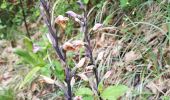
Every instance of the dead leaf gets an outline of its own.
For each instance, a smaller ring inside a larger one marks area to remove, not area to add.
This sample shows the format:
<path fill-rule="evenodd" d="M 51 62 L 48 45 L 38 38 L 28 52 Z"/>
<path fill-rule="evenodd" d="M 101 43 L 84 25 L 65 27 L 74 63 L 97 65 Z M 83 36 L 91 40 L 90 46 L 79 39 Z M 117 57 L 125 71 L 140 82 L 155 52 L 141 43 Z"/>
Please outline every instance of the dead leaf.
<path fill-rule="evenodd" d="M 161 35 L 157 32 L 158 33 L 150 34 L 146 34 L 145 39 L 144 40 L 148 43 L 153 41 L 157 39 L 158 35 L 159 36 Z"/>
<path fill-rule="evenodd" d="M 162 24 L 162 26 L 161 26 L 164 31 L 167 32 L 168 32 L 168 24 Z"/>
<path fill-rule="evenodd" d="M 152 61 L 147 61 L 149 62 L 147 66 L 147 69 L 150 70 L 154 69 L 153 65 L 154 67 L 154 65 Z"/>
<path fill-rule="evenodd" d="M 71 81 L 70 84 L 71 82 L 71 87 L 73 87 L 75 83 L 75 79 L 76 78 L 72 77 Z"/>
<path fill-rule="evenodd" d="M 78 68 L 82 67 L 85 63 L 86 59 L 85 57 L 83 58 L 82 58 L 76 66 Z"/>
<path fill-rule="evenodd" d="M 142 57 L 141 56 L 141 55 L 134 52 L 135 51 L 131 51 L 127 53 L 126 52 L 124 59 L 125 62 L 127 63 L 132 62 Z"/>
<path fill-rule="evenodd" d="M 1 84 L 4 86 L 6 86 L 13 80 L 12 75 L 10 72 L 7 72 L 3 74 L 4 75 L 0 77 L 3 78 L 1 80 Z"/>
<path fill-rule="evenodd" d="M 165 68 L 170 68 L 170 65 L 165 65 Z"/>
<path fill-rule="evenodd" d="M 105 40 L 105 34 L 102 34 L 100 40 L 100 42 L 104 42 Z"/>
<path fill-rule="evenodd" d="M 118 57 L 120 54 L 122 48 L 123 48 L 122 44 L 123 45 L 121 41 L 120 41 L 113 47 L 112 54 L 114 57 Z"/>
<path fill-rule="evenodd" d="M 88 81 L 88 77 L 84 74 L 86 73 L 81 73 L 77 75 L 80 77 L 81 77 L 81 79 L 85 80 L 83 81 Z"/>
<path fill-rule="evenodd" d="M 37 84 L 33 83 L 31 86 L 31 91 L 35 91 L 38 86 Z"/>
<path fill-rule="evenodd" d="M 128 65 L 124 68 L 126 68 L 126 70 L 130 72 L 134 70 L 135 68 L 135 66 L 133 65 Z"/>
<path fill-rule="evenodd" d="M 102 60 L 104 56 L 104 53 L 106 52 L 102 51 L 98 54 L 97 60 Z"/>
<path fill-rule="evenodd" d="M 47 35 L 46 35 L 50 43 L 55 46 L 56 44 L 55 40 L 52 35 L 48 33 Z"/>
<path fill-rule="evenodd" d="M 103 79 L 105 79 L 109 78 L 109 77 L 112 73 L 112 71 L 107 71 L 105 75 L 104 74 Z"/>
<path fill-rule="evenodd" d="M 93 72 L 92 71 L 95 66 L 94 65 L 90 65 L 91 66 L 87 66 L 85 69 L 85 71 L 89 72 Z"/>
<path fill-rule="evenodd" d="M 157 94 L 157 92 L 158 92 L 156 87 L 157 87 L 153 82 L 149 82 L 146 86 L 148 88 L 153 92 L 151 93 Z"/>
<path fill-rule="evenodd" d="M 46 76 L 41 75 L 41 77 L 39 81 L 43 83 L 43 82 L 49 84 L 54 84 L 56 82 L 54 80 Z"/>
<path fill-rule="evenodd" d="M 0 58 L 0 65 L 6 64 L 7 62 Z"/>

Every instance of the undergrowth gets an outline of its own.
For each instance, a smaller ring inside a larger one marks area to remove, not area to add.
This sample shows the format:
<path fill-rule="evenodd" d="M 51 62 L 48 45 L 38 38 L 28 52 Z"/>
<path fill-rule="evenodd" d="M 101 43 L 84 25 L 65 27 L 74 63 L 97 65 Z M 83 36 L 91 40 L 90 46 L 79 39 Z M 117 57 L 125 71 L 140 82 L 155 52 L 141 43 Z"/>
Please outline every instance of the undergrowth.
<path fill-rule="evenodd" d="M 31 34 L 30 38 L 24 36 L 22 42 L 22 47 L 18 46 L 13 50 L 15 54 L 19 56 L 19 59 L 15 63 L 12 71 L 2 72 L 1 84 L 3 92 L 0 92 L 0 98 L 6 98 L 10 100 L 15 99 L 43 99 L 92 100 L 115 100 L 119 99 L 124 100 L 170 100 L 169 70 L 170 66 L 169 47 L 170 32 L 169 17 L 170 13 L 169 2 L 165 0 L 101 0 L 100 2 L 97 0 L 82 0 L 76 1 L 72 0 L 68 1 L 59 0 L 48 2 L 45 0 L 36 1 L 36 4 L 40 4 L 40 18 L 39 22 L 36 22 L 37 26 L 32 28 L 31 32 L 35 32 L 35 34 Z M 35 21 L 28 21 L 32 25 Z M 5 8 L 1 5 L 1 9 Z"/>

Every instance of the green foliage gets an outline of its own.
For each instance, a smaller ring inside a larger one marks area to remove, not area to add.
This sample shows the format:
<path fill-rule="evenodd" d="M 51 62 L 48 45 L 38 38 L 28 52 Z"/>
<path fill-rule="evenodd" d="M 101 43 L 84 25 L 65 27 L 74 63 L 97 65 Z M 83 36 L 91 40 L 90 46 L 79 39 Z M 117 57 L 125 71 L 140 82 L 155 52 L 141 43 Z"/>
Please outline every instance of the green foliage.
<path fill-rule="evenodd" d="M 170 96 L 163 96 L 162 95 L 161 100 L 170 100 Z"/>
<path fill-rule="evenodd" d="M 26 48 L 29 52 L 33 50 L 33 43 L 29 38 L 25 37 L 23 41 L 26 46 Z"/>
<path fill-rule="evenodd" d="M 22 83 L 21 83 L 19 88 L 22 88 L 26 83 L 31 82 L 34 77 L 34 75 L 42 68 L 38 66 L 39 67 L 34 67 L 25 77 Z"/>
<path fill-rule="evenodd" d="M 32 80 L 38 71 L 42 74 L 48 76 L 50 76 L 51 72 L 52 71 L 48 68 L 50 68 L 50 64 L 46 63 L 44 59 L 45 56 L 46 58 L 46 54 L 48 54 L 43 52 L 47 51 L 48 47 L 48 44 L 46 44 L 46 48 L 45 46 L 43 50 L 42 48 L 42 52 L 34 53 L 33 50 L 33 44 L 31 40 L 27 38 L 26 38 L 23 40 L 26 48 L 26 50 L 22 49 L 15 49 L 14 53 L 18 55 L 24 62 L 21 63 L 26 64 L 32 65 L 31 66 L 31 70 L 26 76 L 24 79 L 25 80 L 21 83 L 20 88 L 21 88 L 26 84 L 32 81 Z M 41 43 L 43 44 L 47 43 L 45 42 L 46 43 Z"/>
<path fill-rule="evenodd" d="M 46 65 L 43 66 L 45 67 L 41 67 L 40 72 L 42 75 L 50 77 L 51 75 L 51 68 L 50 70 L 51 65 L 50 64 L 46 64 Z"/>
<path fill-rule="evenodd" d="M 134 8 L 139 6 L 141 4 L 143 4 L 141 3 L 145 1 L 143 0 L 119 0 L 120 2 L 120 6 L 123 10 L 127 11 Z"/>
<path fill-rule="evenodd" d="M 114 14 L 109 14 L 111 15 L 108 15 L 105 19 L 103 23 L 104 25 L 108 25 L 108 24 L 110 21 L 111 19 L 112 21 L 113 15 Z"/>
<path fill-rule="evenodd" d="M 128 0 L 120 0 L 120 4 L 121 8 L 127 7 L 129 4 Z"/>
<path fill-rule="evenodd" d="M 89 0 L 81 0 L 84 4 L 88 4 Z"/>
<path fill-rule="evenodd" d="M 53 62 L 54 68 L 55 68 L 54 73 L 57 77 L 58 78 L 63 81 L 65 78 L 65 76 L 64 71 L 60 62 L 59 61 L 55 61 Z"/>
<path fill-rule="evenodd" d="M 99 93 L 100 92 L 102 92 L 104 87 L 103 85 L 103 81 L 101 81 L 98 86 Z"/>
<path fill-rule="evenodd" d="M 20 49 L 15 49 L 14 53 L 18 55 L 22 60 L 23 58 L 23 61 L 27 63 L 32 65 L 33 66 L 40 66 L 41 67 L 45 65 L 45 63 L 41 57 L 41 56 L 38 55 L 32 52 L 30 52 Z"/>
<path fill-rule="evenodd" d="M 9 88 L 10 89 L 0 89 L 0 100 L 15 100 L 15 95 L 13 89 Z"/>
<path fill-rule="evenodd" d="M 15 0 L 17 1 L 15 2 L 12 0 L 1 0 L 0 3 L 0 16 L 1 14 L 0 19 L 0 39 L 8 39 L 12 40 L 16 39 L 16 36 L 21 34 L 23 32 L 19 32 L 22 31 L 17 27 L 20 27 L 22 25 L 23 21 L 23 16 L 21 6 L 19 0 Z M 27 22 L 29 18 L 29 21 L 34 22 L 38 19 L 37 18 L 40 14 L 39 10 L 38 8 L 37 10 L 38 6 L 36 7 L 32 7 L 30 8 L 26 1 L 27 0 L 22 0 L 25 13 L 25 14 L 27 18 Z M 34 3 L 35 3 L 35 1 L 31 1 Z"/>
<path fill-rule="evenodd" d="M 19 6 L 17 5 L 14 6 L 12 3 L 8 2 L 5 0 L 4 0 L 0 2 L 0 16 L 1 14 L 0 19 L 0 27 L 1 25 L 0 32 L 0 38 L 11 38 L 13 37 L 12 32 L 13 34 L 12 29 L 15 33 L 16 28 L 15 29 L 12 27 L 15 27 L 19 25 L 21 25 L 21 20 L 22 22 L 21 16 L 19 16 L 19 12 L 21 15 L 20 9 L 19 11 Z"/>
<path fill-rule="evenodd" d="M 79 88 L 76 92 L 76 94 L 75 92 L 76 96 L 82 96 L 83 98 L 83 100 L 93 100 L 93 94 L 92 90 L 86 87 L 81 87 L 83 88 Z"/>
<path fill-rule="evenodd" d="M 78 96 L 91 95 L 93 95 L 93 93 L 91 89 L 85 87 L 83 88 L 79 88 L 75 94 Z"/>
<path fill-rule="evenodd" d="M 14 53 L 21 57 L 23 60 L 24 61 L 30 64 L 35 65 L 37 63 L 36 59 L 35 59 L 30 55 L 28 51 L 25 51 L 21 49 L 15 49 Z"/>
<path fill-rule="evenodd" d="M 101 97 L 105 100 L 116 100 L 125 93 L 128 89 L 128 87 L 124 85 L 116 85 L 114 86 L 110 86 L 105 89 L 101 94 Z"/>

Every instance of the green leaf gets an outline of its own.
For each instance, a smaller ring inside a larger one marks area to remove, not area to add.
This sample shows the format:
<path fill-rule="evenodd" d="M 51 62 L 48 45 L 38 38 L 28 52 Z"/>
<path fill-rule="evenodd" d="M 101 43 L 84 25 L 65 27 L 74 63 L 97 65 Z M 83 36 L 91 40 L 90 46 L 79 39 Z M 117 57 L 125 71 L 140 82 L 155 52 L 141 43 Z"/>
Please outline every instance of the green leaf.
<path fill-rule="evenodd" d="M 103 99 L 112 100 L 116 100 L 125 93 L 128 89 L 128 87 L 124 85 L 118 85 L 114 86 L 110 86 L 105 89 L 101 94 L 101 96 Z"/>
<path fill-rule="evenodd" d="M 103 81 L 101 81 L 98 86 L 98 91 L 101 92 L 103 91 Z"/>
<path fill-rule="evenodd" d="M 0 25 L 0 29 L 2 29 L 6 27 L 5 25 Z M 1 24 L 1 23 L 0 22 L 0 24 Z"/>
<path fill-rule="evenodd" d="M 0 8 L 3 9 L 5 9 L 7 7 L 7 3 L 4 2 L 2 3 Z"/>
<path fill-rule="evenodd" d="M 170 96 L 163 96 L 162 95 L 161 100 L 170 100 Z"/>
<path fill-rule="evenodd" d="M 32 80 L 35 74 L 39 71 L 41 67 L 34 67 L 26 76 L 23 81 L 20 85 L 19 89 L 20 87 L 20 89 L 26 84 Z"/>
<path fill-rule="evenodd" d="M 87 96 L 83 96 L 83 100 L 94 100 L 93 96 L 88 96 L 90 95 Z"/>
<path fill-rule="evenodd" d="M 15 96 L 14 89 L 10 88 L 5 87 L 7 88 L 2 88 L 1 86 L 0 91 L 0 100 L 15 100 Z"/>
<path fill-rule="evenodd" d="M 93 93 L 91 89 L 84 87 L 83 88 L 79 88 L 76 93 L 76 96 L 82 96 L 93 95 Z"/>
<path fill-rule="evenodd" d="M 108 15 L 105 19 L 103 23 L 104 25 L 108 25 L 111 20 L 112 20 L 113 16 L 113 14 L 109 14 L 111 15 Z"/>
<path fill-rule="evenodd" d="M 43 57 L 37 56 L 39 55 L 31 52 L 29 52 L 29 54 L 34 60 L 35 58 L 36 63 L 35 61 L 34 66 L 38 66 L 42 67 L 46 65 L 46 64 L 43 59 Z"/>
<path fill-rule="evenodd" d="M 16 54 L 20 57 L 26 62 L 32 64 L 36 64 L 36 60 L 29 54 L 30 53 L 21 49 L 15 49 L 14 52 Z"/>
<path fill-rule="evenodd" d="M 43 67 L 42 67 L 40 71 L 42 75 L 44 75 L 50 77 L 51 75 L 50 64 L 47 64 Z"/>
<path fill-rule="evenodd" d="M 120 4 L 121 8 L 127 7 L 129 4 L 128 0 L 120 0 Z"/>
<path fill-rule="evenodd" d="M 60 62 L 59 61 L 55 61 L 52 63 L 56 66 L 54 67 L 55 69 L 55 74 L 57 77 L 58 78 L 61 80 L 64 80 L 65 78 L 65 76 L 64 71 Z"/>
<path fill-rule="evenodd" d="M 88 4 L 89 0 L 81 0 L 84 4 Z"/>
<path fill-rule="evenodd" d="M 33 44 L 31 40 L 29 38 L 25 37 L 23 41 L 24 41 L 25 46 L 27 49 L 28 50 L 32 52 L 33 50 Z"/>

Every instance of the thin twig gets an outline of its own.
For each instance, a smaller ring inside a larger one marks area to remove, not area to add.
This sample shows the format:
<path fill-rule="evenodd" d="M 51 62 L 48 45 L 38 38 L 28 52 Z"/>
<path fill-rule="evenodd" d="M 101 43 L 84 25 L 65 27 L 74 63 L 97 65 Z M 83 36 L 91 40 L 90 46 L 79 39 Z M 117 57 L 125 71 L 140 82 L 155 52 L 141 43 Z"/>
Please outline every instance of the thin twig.
<path fill-rule="evenodd" d="M 84 11 L 84 24 L 82 26 L 83 30 L 81 31 L 84 31 L 84 42 L 87 42 L 87 45 L 85 45 L 86 47 L 86 52 L 90 59 L 91 66 L 92 65 L 96 65 L 94 63 L 92 51 L 90 43 L 90 40 L 88 32 L 88 25 L 87 16 L 87 12 L 85 8 Z M 96 81 L 96 87 L 98 95 L 100 100 L 102 100 L 102 98 L 100 96 L 100 92 L 98 90 L 98 86 L 100 81 L 99 80 L 97 68 L 97 66 L 95 66 L 94 68 L 93 66 L 93 71 Z"/>
<path fill-rule="evenodd" d="M 26 30 L 27 34 L 26 34 L 28 38 L 31 38 L 30 35 L 28 28 L 28 25 L 26 20 L 26 16 L 23 5 L 22 0 L 20 0 L 20 5 L 22 10 L 23 18 Z"/>

